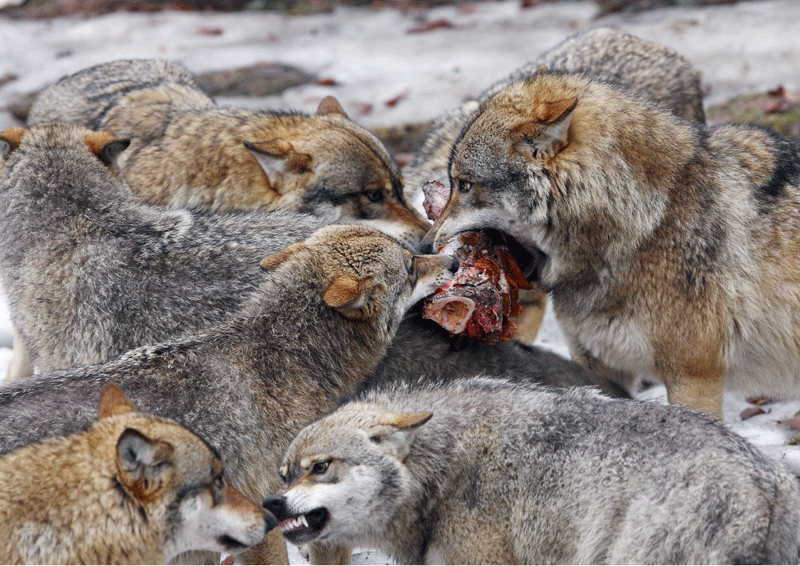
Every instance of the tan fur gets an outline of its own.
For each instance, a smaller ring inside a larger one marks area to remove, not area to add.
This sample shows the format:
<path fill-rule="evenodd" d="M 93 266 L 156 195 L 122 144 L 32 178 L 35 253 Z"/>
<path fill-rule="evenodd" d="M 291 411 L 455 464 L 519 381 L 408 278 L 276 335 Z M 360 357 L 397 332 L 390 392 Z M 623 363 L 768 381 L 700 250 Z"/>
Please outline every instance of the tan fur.
<path fill-rule="evenodd" d="M 633 89 L 650 98 L 678 116 L 700 123 L 705 121 L 699 73 L 683 56 L 665 47 L 627 33 L 608 28 L 596 28 L 570 36 L 532 61 L 492 85 L 477 97 L 477 101 L 469 101 L 441 116 L 431 129 L 414 161 L 404 172 L 406 199 L 415 206 L 422 206 L 421 185 L 428 180 L 437 180 L 448 185 L 448 163 L 452 149 L 464 126 L 482 102 L 512 82 L 550 70 L 579 71 L 601 79 Z M 520 303 L 524 308 L 523 312 L 512 319 L 518 326 L 513 338 L 530 344 L 536 338 L 544 315 L 546 296 L 540 289 L 520 292 Z M 554 101 L 540 101 L 541 108 L 532 108 L 533 113 L 546 111 L 546 106 Z"/>
<path fill-rule="evenodd" d="M 119 159 L 119 168 L 135 193 L 148 201 L 172 207 L 193 206 L 222 211 L 280 208 L 315 214 L 331 214 L 348 221 L 373 225 L 414 249 L 430 224 L 404 200 L 400 170 L 389 152 L 376 137 L 352 121 L 333 96 L 322 100 L 315 114 L 265 112 L 219 107 L 199 89 L 190 72 L 179 64 L 155 60 L 130 60 L 105 63 L 64 78 L 41 93 L 33 103 L 28 120 L 31 125 L 47 121 L 69 121 L 131 139 L 131 146 Z"/>
<path fill-rule="evenodd" d="M 576 361 L 630 387 L 639 377 L 653 377 L 666 384 L 669 400 L 720 417 L 723 385 L 758 394 L 796 393 L 800 387 L 800 324 L 791 312 L 800 287 L 800 157 L 796 146 L 767 131 L 744 126 L 702 128 L 684 121 L 632 93 L 579 75 L 548 73 L 513 83 L 487 101 L 476 114 L 453 153 L 450 171 L 457 189 L 432 231 L 439 243 L 458 231 L 482 227 L 503 230 L 532 252 L 540 250 L 547 256 L 539 274 L 550 291 L 557 317 Z"/>
<path fill-rule="evenodd" d="M 141 414 L 119 387 L 109 382 L 100 398 L 99 419 L 84 432 L 64 437 L 54 437 L 16 450 L 0 458 L 0 559 L 3 563 L 106 564 L 165 563 L 181 551 L 186 528 L 179 520 L 186 520 L 175 508 L 182 504 L 175 496 L 186 487 L 201 491 L 197 498 L 198 506 L 225 508 L 246 526 L 253 545 L 262 538 L 267 529 L 264 510 L 221 480 L 222 464 L 202 440 L 173 421 Z M 201 536 L 207 540 L 199 544 L 209 549 L 217 545 L 215 537 L 230 533 L 208 527 Z M 142 450 L 142 459 L 134 462 L 130 459 L 131 450 Z"/>

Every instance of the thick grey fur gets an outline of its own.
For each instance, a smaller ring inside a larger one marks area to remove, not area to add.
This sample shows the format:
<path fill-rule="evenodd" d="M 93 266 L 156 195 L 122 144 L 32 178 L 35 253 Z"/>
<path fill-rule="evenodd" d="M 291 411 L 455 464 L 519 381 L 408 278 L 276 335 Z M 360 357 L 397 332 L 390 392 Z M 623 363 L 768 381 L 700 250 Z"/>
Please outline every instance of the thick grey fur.
<path fill-rule="evenodd" d="M 0 174 L 0 275 L 9 298 L 12 322 L 32 358 L 44 371 L 103 362 L 134 347 L 157 343 L 202 329 L 234 313 L 259 285 L 264 276 L 258 262 L 264 257 L 306 237 L 329 220 L 295 213 L 251 212 L 224 214 L 187 210 L 171 210 L 140 202 L 82 143 L 84 128 L 61 124 L 45 124 L 31 128 L 19 149 L 10 153 Z M 596 385 L 611 395 L 628 396 L 619 387 L 570 361 L 548 352 L 514 342 L 493 346 L 472 343 L 458 353 L 452 349 L 446 332 L 416 315 L 403 321 L 387 355 L 369 377 L 376 382 L 408 378 L 448 379 L 488 372 L 561 386 Z"/>
<path fill-rule="evenodd" d="M 371 498 L 368 511 L 354 505 L 329 512 L 364 515 L 347 518 L 348 525 L 362 525 L 362 536 L 349 540 L 327 539 L 330 543 L 363 545 L 387 551 L 401 563 L 547 563 L 610 564 L 798 563 L 800 538 L 800 491 L 796 477 L 714 419 L 682 407 L 627 400 L 611 400 L 586 388 L 559 390 L 480 377 L 424 387 L 397 384 L 382 391 L 372 391 L 303 430 L 288 449 L 282 469 L 290 486 L 303 474 L 300 459 L 331 456 L 330 473 L 313 479 L 321 488 L 315 499 L 313 483 L 298 483 L 298 490 L 320 506 L 324 486 L 346 481 L 347 469 L 360 465 L 357 477 L 377 477 L 381 493 Z M 401 462 L 390 454 L 397 448 L 396 438 L 383 449 L 386 415 L 433 412 L 429 421 L 415 429 L 407 457 Z M 306 511 L 289 508 L 290 514 Z"/>

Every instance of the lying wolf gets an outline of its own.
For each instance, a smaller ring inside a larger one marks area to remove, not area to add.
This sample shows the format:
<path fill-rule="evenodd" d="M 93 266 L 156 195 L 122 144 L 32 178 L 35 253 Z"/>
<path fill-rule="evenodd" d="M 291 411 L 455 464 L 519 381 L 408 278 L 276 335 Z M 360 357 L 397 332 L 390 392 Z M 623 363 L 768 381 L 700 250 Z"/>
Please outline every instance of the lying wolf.
<path fill-rule="evenodd" d="M 186 550 L 209 550 L 233 556 L 262 541 L 266 533 L 277 525 L 275 517 L 228 485 L 223 476 L 223 465 L 216 453 L 200 438 L 171 420 L 140 413 L 118 386 L 110 382 L 103 388 L 99 403 L 99 418 L 87 430 L 64 437 L 51 438 L 15 450 L 0 458 L 0 559 L 4 564 L 164 564 Z"/>
<path fill-rule="evenodd" d="M 93 419 L 101 388 L 110 380 L 119 384 L 142 410 L 173 419 L 205 438 L 220 454 L 232 486 L 256 501 L 279 487 L 275 470 L 292 437 L 304 426 L 323 415 L 364 380 L 384 354 L 408 308 L 452 276 L 455 260 L 450 255 L 414 256 L 393 239 L 366 226 L 333 226 L 320 229 L 303 241 L 262 260 L 265 269 L 259 287 L 234 315 L 202 332 L 134 349 L 105 363 L 33 376 L 0 387 L 0 455 L 52 435 L 66 435 L 85 428 Z M 277 535 L 247 554 L 250 560 L 286 563 L 286 548 Z"/>
<path fill-rule="evenodd" d="M 724 386 L 750 394 L 796 394 L 800 385 L 800 319 L 794 315 L 800 281 L 800 146 L 774 132 L 747 125 L 707 127 L 684 121 L 635 93 L 579 74 L 549 72 L 512 83 L 485 102 L 464 129 L 453 151 L 450 168 L 454 186 L 449 202 L 428 236 L 437 246 L 465 230 L 494 229 L 520 245 L 514 252 L 523 265 L 527 261 L 521 248 L 546 258 L 538 272 L 575 360 L 628 388 L 640 377 L 652 377 L 665 384 L 670 401 L 721 417 Z"/>
<path fill-rule="evenodd" d="M 800 557 L 800 488 L 797 478 L 711 418 L 677 406 L 609 399 L 582 387 L 564 391 L 481 378 L 428 387 L 399 386 L 367 394 L 305 428 L 291 443 L 280 466 L 283 488 L 263 503 L 278 519 L 286 541 L 296 544 L 318 541 L 382 549 L 401 563 L 496 564 L 617 564 L 796 563 Z"/>

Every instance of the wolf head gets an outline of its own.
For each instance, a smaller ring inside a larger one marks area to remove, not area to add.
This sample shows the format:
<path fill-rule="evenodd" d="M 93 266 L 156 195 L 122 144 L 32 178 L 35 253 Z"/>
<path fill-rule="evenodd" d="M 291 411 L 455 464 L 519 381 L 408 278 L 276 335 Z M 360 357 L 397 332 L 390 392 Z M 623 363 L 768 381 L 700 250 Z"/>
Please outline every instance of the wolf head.
<path fill-rule="evenodd" d="M 415 256 L 397 241 L 373 228 L 357 225 L 333 225 L 318 230 L 308 238 L 262 260 L 261 265 L 268 270 L 276 270 L 275 278 L 280 281 L 283 276 L 322 279 L 320 291 L 323 303 L 350 321 L 371 321 L 378 330 L 393 334 L 409 307 L 424 297 L 429 295 L 450 278 L 459 265 L 453 256 L 441 255 Z M 314 273 L 309 272 L 308 264 L 314 265 Z"/>
<path fill-rule="evenodd" d="M 120 388 L 113 384 L 107 384 L 100 397 L 100 418 L 94 426 L 115 437 L 114 448 L 110 456 L 113 460 L 113 472 L 120 487 L 134 504 L 130 511 L 135 517 L 141 514 L 147 518 L 145 529 L 160 529 L 163 533 L 163 560 L 170 560 L 180 553 L 189 550 L 206 550 L 235 555 L 260 542 L 277 523 L 273 516 L 228 485 L 223 474 L 223 465 L 215 451 L 198 437 L 173 421 L 141 414 Z"/>
<path fill-rule="evenodd" d="M 422 246 L 438 246 L 463 230 L 495 229 L 513 238 L 534 257 L 538 251 L 557 256 L 578 241 L 592 241 L 595 254 L 619 253 L 649 235 L 663 216 L 666 198 L 664 189 L 680 172 L 657 156 L 682 151 L 688 140 L 671 134 L 690 135 L 691 128 L 653 127 L 682 122 L 645 99 L 617 87 L 576 74 L 545 72 L 511 84 L 486 101 L 465 127 L 453 150 L 449 166 L 452 188 L 449 203 L 424 240 Z"/>
<path fill-rule="evenodd" d="M 273 206 L 317 215 L 334 216 L 344 222 L 370 225 L 394 237 L 411 249 L 415 249 L 430 225 L 406 200 L 399 168 L 389 153 L 376 137 L 353 122 L 333 97 L 328 97 L 321 102 L 316 114 L 312 116 L 282 116 L 270 133 L 271 139 L 260 141 L 245 141 L 245 145 L 257 159 L 265 173 L 271 189 L 277 193 L 277 200 Z"/>
<path fill-rule="evenodd" d="M 375 405 L 360 403 L 345 407 L 307 427 L 299 433 L 288 449 L 281 464 L 280 473 L 284 485 L 280 492 L 265 499 L 264 504 L 279 520 L 284 537 L 293 544 L 304 544 L 316 540 L 342 545 L 375 544 L 405 500 L 410 488 L 410 476 L 404 465 L 416 433 L 431 417 L 431 413 L 394 413 Z"/>

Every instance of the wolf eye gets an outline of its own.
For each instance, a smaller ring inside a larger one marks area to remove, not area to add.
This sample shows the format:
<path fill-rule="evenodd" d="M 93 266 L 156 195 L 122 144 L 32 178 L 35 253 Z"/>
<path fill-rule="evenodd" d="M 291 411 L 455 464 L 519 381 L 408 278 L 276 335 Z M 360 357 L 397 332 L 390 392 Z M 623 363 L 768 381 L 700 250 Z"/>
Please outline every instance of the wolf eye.
<path fill-rule="evenodd" d="M 328 469 L 330 464 L 330 460 L 318 462 L 313 465 L 311 469 L 311 475 L 320 475 L 325 473 Z"/>
<path fill-rule="evenodd" d="M 460 193 L 469 193 L 472 187 L 472 183 L 464 180 L 463 179 L 459 179 L 457 183 L 457 187 Z"/>
<path fill-rule="evenodd" d="M 382 202 L 384 197 L 383 192 L 379 189 L 375 189 L 373 190 L 369 190 L 364 193 L 368 200 L 372 202 Z"/>
<path fill-rule="evenodd" d="M 214 479 L 213 484 L 216 490 L 222 490 L 224 486 L 224 480 L 221 474 L 215 478 Z"/>

